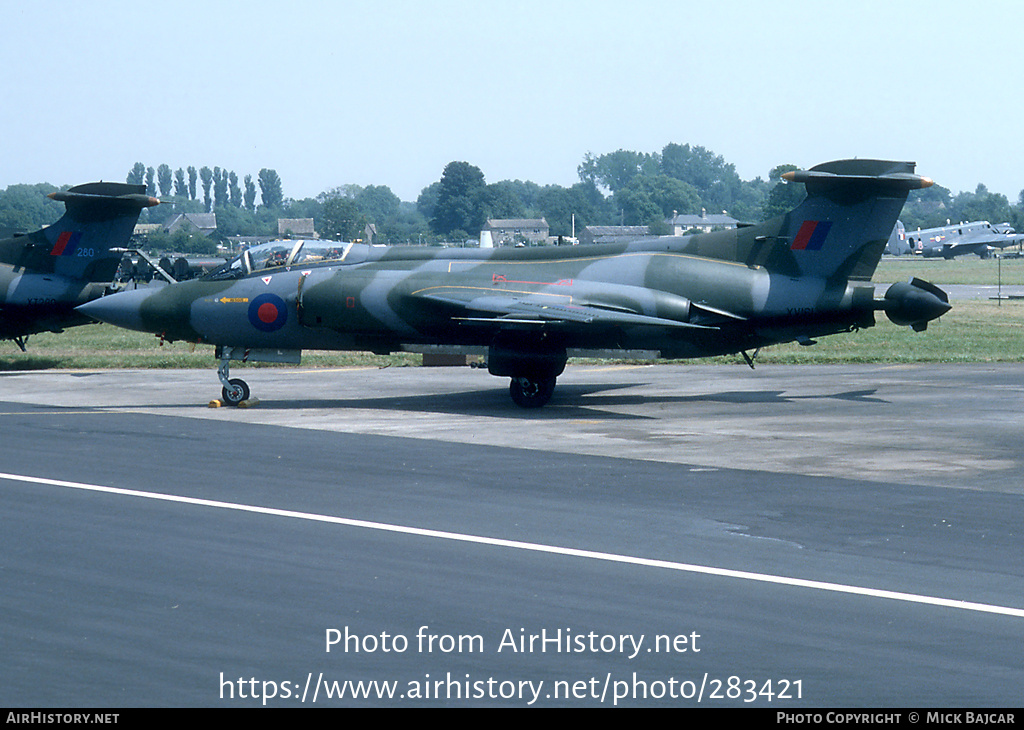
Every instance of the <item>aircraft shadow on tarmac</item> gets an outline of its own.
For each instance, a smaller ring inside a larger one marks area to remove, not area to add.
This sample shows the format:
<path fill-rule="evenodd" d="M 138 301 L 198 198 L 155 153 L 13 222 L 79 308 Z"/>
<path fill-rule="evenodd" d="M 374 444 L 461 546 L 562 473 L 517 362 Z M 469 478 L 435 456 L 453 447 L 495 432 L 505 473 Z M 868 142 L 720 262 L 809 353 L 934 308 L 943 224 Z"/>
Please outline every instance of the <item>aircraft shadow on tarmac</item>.
<path fill-rule="evenodd" d="M 515 406 L 507 398 L 506 388 L 498 388 L 424 395 L 380 396 L 347 399 L 261 400 L 258 407 L 262 409 L 292 410 L 311 409 L 362 409 L 508 418 L 518 420 L 562 420 L 575 418 L 634 419 L 658 419 L 657 415 L 626 413 L 604 409 L 648 405 L 666 405 L 711 402 L 734 404 L 784 404 L 802 400 L 834 399 L 853 402 L 885 404 L 887 400 L 874 396 L 878 389 L 869 389 L 817 395 L 787 395 L 786 391 L 774 390 L 730 391 L 682 395 L 661 394 L 650 395 L 616 392 L 645 385 L 642 383 L 595 384 L 562 384 L 547 408 L 539 409 L 523 409 Z"/>
<path fill-rule="evenodd" d="M 803 395 L 788 394 L 783 390 L 720 391 L 697 394 L 661 394 L 625 393 L 620 391 L 646 386 L 646 382 L 624 382 L 611 384 L 561 384 L 548 407 L 541 409 L 523 409 L 516 406 L 507 398 L 507 388 L 501 387 L 416 395 L 376 395 L 348 398 L 260 399 L 256 407 L 261 410 L 293 411 L 314 409 L 343 411 L 350 409 L 429 413 L 529 420 L 562 420 L 578 418 L 600 418 L 610 420 L 656 420 L 661 416 L 636 413 L 625 413 L 611 409 L 647 406 L 664 406 L 709 403 L 744 405 L 782 405 L 803 400 L 837 400 L 861 403 L 887 404 L 888 400 L 876 396 L 877 388 L 830 393 Z M 155 409 L 175 409 L 196 403 L 164 403 L 136 403 L 131 406 Z M 74 377 L 87 378 L 97 374 L 93 372 L 74 373 Z M 0 376 L 17 375 L 18 371 L 0 372 Z M 383 383 L 379 392 L 387 392 L 387 385 Z M 111 404 L 110 408 L 119 409 L 125 406 Z"/>

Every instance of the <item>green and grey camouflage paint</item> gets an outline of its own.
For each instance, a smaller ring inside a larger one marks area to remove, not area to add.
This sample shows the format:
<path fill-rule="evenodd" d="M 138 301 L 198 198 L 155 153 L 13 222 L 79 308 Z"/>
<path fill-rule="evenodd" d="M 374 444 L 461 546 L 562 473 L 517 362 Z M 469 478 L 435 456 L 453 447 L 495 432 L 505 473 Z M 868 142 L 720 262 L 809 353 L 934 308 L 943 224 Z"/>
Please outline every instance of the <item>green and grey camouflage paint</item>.
<path fill-rule="evenodd" d="M 123 253 L 111 250 L 128 244 L 141 210 L 160 202 L 144 194 L 146 186 L 99 182 L 75 186 L 68 190 L 51 193 L 49 197 L 65 203 L 66 212 L 56 223 L 38 231 L 0 241 L 0 339 L 13 339 L 23 350 L 27 336 L 42 331 L 60 331 L 67 327 L 91 323 L 91 319 L 75 311 L 75 307 L 102 296 L 112 282 Z"/>
<path fill-rule="evenodd" d="M 512 378 L 511 393 L 518 404 L 535 408 L 548 400 L 569 353 L 647 351 L 664 358 L 688 358 L 742 352 L 793 340 L 808 343 L 817 337 L 874 326 L 874 311 L 885 310 L 894 321 L 921 329 L 950 308 L 943 292 L 922 281 L 901 286 L 877 301 L 870 280 L 909 191 L 932 183 L 914 174 L 914 163 L 848 159 L 789 174 L 791 181 L 806 183 L 808 197 L 791 213 L 761 224 L 712 233 L 592 246 L 482 249 L 446 249 L 301 242 L 288 249 L 278 242 L 276 256 L 254 249 L 204 279 L 108 296 L 79 308 L 97 319 L 166 337 L 218 345 L 225 399 L 233 403 L 244 391 L 227 378 L 227 364 L 239 351 L 366 350 L 382 353 L 413 347 L 443 347 L 453 351 L 486 351 L 490 373 Z"/>

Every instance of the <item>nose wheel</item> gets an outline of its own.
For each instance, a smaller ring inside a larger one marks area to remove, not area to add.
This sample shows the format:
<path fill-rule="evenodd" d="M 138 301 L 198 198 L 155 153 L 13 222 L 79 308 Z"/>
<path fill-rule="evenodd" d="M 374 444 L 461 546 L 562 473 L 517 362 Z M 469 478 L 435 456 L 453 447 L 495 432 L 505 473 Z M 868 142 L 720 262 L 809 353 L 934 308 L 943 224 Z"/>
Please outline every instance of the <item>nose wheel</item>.
<path fill-rule="evenodd" d="M 225 405 L 237 406 L 244 401 L 248 400 L 250 396 L 250 388 L 243 379 L 229 379 L 229 371 L 232 348 L 226 346 L 221 348 L 218 369 L 218 376 L 223 386 L 222 391 L 222 400 Z"/>
<path fill-rule="evenodd" d="M 239 405 L 241 402 L 249 399 L 250 393 L 249 387 L 245 381 L 240 379 L 232 379 L 228 381 L 228 385 L 222 388 L 222 399 L 225 404 L 235 406 Z"/>

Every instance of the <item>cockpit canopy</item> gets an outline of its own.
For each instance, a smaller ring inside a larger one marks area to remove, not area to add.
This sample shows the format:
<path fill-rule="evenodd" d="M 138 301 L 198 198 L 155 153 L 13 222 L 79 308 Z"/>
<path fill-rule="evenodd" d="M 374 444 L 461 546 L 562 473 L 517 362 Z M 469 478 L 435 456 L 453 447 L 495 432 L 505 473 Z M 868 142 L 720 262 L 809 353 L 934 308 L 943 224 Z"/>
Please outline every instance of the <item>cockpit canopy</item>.
<path fill-rule="evenodd" d="M 208 274 L 206 278 L 218 280 L 241 278 L 253 273 L 301 265 L 305 266 L 327 262 L 345 262 L 356 263 L 355 259 L 365 259 L 365 255 L 359 256 L 360 251 L 354 251 L 353 248 L 364 248 L 359 244 L 343 242 L 312 240 L 279 240 L 252 246 L 231 260 Z"/>

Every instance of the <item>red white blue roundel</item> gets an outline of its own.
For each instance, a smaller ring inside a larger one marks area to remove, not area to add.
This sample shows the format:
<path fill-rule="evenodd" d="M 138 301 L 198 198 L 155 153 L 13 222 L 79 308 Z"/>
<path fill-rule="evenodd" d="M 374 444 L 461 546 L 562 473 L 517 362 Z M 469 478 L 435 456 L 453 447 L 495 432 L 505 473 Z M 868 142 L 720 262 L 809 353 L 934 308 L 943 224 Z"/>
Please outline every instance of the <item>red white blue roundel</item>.
<path fill-rule="evenodd" d="M 277 295 L 270 293 L 264 293 L 254 298 L 250 303 L 248 309 L 248 319 L 255 328 L 264 332 L 273 332 L 283 327 L 287 320 L 287 308 L 285 302 Z"/>

